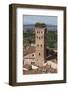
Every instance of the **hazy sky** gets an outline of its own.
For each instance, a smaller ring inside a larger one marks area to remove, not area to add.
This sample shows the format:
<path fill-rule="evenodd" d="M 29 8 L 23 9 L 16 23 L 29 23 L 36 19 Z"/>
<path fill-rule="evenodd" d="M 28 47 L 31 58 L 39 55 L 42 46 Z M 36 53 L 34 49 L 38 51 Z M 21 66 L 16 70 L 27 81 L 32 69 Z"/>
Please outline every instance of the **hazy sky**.
<path fill-rule="evenodd" d="M 36 24 L 34 23 L 39 22 L 51 25 L 57 25 L 57 16 L 45 16 L 33 15 L 25 15 L 23 16 L 24 20 L 24 24 Z"/>

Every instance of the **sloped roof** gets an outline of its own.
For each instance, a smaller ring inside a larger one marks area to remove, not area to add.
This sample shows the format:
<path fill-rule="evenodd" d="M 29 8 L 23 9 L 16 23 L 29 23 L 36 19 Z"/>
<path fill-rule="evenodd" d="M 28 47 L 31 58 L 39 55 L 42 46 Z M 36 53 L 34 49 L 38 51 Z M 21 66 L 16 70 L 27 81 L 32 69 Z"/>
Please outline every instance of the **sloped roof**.
<path fill-rule="evenodd" d="M 24 56 L 28 54 L 34 53 L 35 51 L 35 47 L 32 46 L 30 47 L 25 51 L 24 52 Z"/>
<path fill-rule="evenodd" d="M 46 48 L 46 59 L 49 60 L 55 58 L 57 58 L 57 52 L 56 52 L 53 50 L 47 47 Z M 26 56 L 28 54 L 35 53 L 35 47 L 32 46 L 30 47 L 24 52 L 24 56 Z"/>

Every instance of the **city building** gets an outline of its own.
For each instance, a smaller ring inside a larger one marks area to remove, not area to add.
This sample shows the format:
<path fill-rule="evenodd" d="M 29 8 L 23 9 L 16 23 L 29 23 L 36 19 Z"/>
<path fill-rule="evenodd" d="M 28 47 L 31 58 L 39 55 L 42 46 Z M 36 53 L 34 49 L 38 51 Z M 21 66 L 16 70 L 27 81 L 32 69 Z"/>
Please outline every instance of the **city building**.
<path fill-rule="evenodd" d="M 35 44 L 33 47 L 33 44 L 30 48 L 29 47 L 27 51 L 26 49 L 26 52 L 24 56 L 24 65 L 27 64 L 31 64 L 35 65 L 39 67 L 42 67 L 46 60 L 46 49 L 47 41 L 46 43 L 47 37 L 46 39 L 47 34 L 46 36 L 47 29 L 45 24 L 43 23 L 36 23 L 35 26 Z"/>
<path fill-rule="evenodd" d="M 36 23 L 35 26 L 35 42 L 36 46 L 35 55 L 35 64 L 40 67 L 43 66 L 43 65 L 46 60 L 46 31 L 47 33 L 46 25 L 42 23 Z"/>

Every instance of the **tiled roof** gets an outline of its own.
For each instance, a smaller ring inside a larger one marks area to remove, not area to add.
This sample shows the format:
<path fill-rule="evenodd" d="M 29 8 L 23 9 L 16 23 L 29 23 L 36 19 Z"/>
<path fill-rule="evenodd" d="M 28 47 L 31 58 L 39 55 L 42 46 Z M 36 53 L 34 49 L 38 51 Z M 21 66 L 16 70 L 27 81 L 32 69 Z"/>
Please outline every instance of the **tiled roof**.
<path fill-rule="evenodd" d="M 32 46 L 30 47 L 25 51 L 24 52 L 24 56 L 28 54 L 34 53 L 35 51 L 35 47 Z"/>

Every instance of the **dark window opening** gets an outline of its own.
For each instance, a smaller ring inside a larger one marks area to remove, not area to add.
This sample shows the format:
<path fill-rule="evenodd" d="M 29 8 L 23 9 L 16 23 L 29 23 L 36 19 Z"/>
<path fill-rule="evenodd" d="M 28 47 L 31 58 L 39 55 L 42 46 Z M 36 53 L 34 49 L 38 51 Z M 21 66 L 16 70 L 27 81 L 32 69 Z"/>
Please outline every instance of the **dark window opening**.
<path fill-rule="evenodd" d="M 40 37 L 39 38 L 40 40 Z"/>
<path fill-rule="evenodd" d="M 38 34 L 38 31 L 37 32 Z"/>
<path fill-rule="evenodd" d="M 40 57 L 40 52 L 39 55 Z"/>
<path fill-rule="evenodd" d="M 42 48 L 42 43 L 41 46 Z"/>
<path fill-rule="evenodd" d="M 39 43 L 37 46 L 39 47 Z"/>
<path fill-rule="evenodd" d="M 36 64 L 34 63 L 36 62 L 31 62 L 32 65 Z"/>
<path fill-rule="evenodd" d="M 31 55 L 34 56 L 34 54 Z"/>

